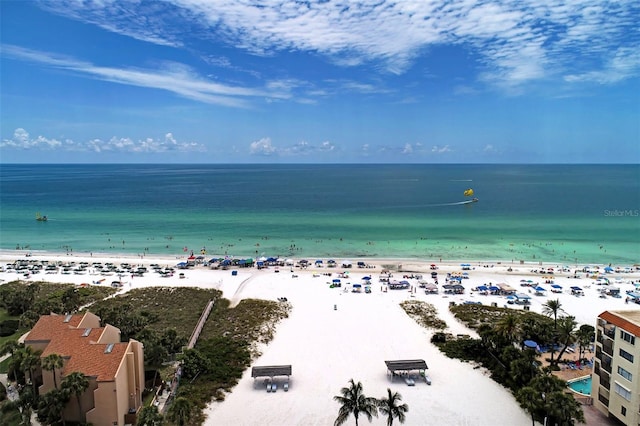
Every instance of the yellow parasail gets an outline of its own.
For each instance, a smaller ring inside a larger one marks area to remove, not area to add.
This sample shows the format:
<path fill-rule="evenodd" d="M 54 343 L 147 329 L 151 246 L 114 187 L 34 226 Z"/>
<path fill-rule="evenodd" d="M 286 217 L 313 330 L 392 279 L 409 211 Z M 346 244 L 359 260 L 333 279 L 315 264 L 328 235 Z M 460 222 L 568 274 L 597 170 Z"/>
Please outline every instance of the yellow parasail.
<path fill-rule="evenodd" d="M 464 191 L 464 196 L 473 196 L 474 194 L 474 193 L 473 189 L 470 188 Z"/>

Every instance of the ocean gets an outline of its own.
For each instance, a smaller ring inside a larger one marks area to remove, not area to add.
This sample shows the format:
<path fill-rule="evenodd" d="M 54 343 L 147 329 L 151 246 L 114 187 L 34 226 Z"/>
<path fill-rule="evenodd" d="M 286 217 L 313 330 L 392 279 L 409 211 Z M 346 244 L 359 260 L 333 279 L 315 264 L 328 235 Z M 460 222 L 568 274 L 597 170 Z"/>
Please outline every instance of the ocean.
<path fill-rule="evenodd" d="M 206 253 L 206 257 L 285 257 L 330 259 L 389 258 L 395 259 L 554 262 L 568 265 L 590 263 L 636 264 L 640 262 L 640 165 L 235 165 L 130 165 L 0 165 L 0 250 L 101 253 L 154 254 L 183 256 L 185 252 Z M 479 201 L 471 204 L 460 204 L 470 199 L 463 192 L 471 187 Z M 47 222 L 35 221 L 37 211 L 48 218 Z"/>

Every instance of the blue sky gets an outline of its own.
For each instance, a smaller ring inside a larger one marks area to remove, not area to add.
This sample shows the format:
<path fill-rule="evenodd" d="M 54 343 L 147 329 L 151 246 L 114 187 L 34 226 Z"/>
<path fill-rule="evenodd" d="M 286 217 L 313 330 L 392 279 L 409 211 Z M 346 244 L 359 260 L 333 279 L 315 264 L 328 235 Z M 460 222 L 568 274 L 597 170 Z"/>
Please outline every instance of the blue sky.
<path fill-rule="evenodd" d="M 0 162 L 95 163 L 523 163 L 640 163 L 640 4 L 636 1 L 509 1 L 319 1 L 175 0 L 163 1 L 60 0 L 38 1 L 0 1 L 1 28 L 0 75 Z"/>

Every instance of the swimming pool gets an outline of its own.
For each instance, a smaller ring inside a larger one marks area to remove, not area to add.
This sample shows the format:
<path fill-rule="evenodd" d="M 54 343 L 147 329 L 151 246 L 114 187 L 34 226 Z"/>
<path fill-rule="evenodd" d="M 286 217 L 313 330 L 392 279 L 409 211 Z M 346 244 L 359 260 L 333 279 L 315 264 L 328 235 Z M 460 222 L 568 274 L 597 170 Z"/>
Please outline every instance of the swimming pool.
<path fill-rule="evenodd" d="M 568 386 L 574 391 L 581 394 L 586 395 L 591 395 L 591 375 L 573 379 L 567 382 Z"/>

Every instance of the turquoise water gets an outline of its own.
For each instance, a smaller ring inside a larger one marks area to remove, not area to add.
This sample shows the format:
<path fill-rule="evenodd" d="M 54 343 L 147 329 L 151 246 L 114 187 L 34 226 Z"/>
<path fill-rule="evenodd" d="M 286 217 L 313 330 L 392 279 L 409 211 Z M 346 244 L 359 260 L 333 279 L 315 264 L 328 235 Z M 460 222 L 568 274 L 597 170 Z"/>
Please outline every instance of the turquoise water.
<path fill-rule="evenodd" d="M 1 165 L 0 170 L 0 248 L 82 252 L 182 254 L 184 249 L 198 251 L 205 246 L 209 254 L 244 256 L 347 257 L 548 261 L 562 263 L 633 263 L 640 262 L 640 165 L 563 165 L 77 165 Z M 480 201 L 469 205 L 461 205 L 466 188 L 472 187 Z M 36 211 L 49 216 L 47 223 L 34 221 Z"/>
<path fill-rule="evenodd" d="M 590 395 L 591 393 L 591 376 L 586 377 L 586 378 L 568 383 L 568 386 L 575 391 L 586 395 Z"/>

